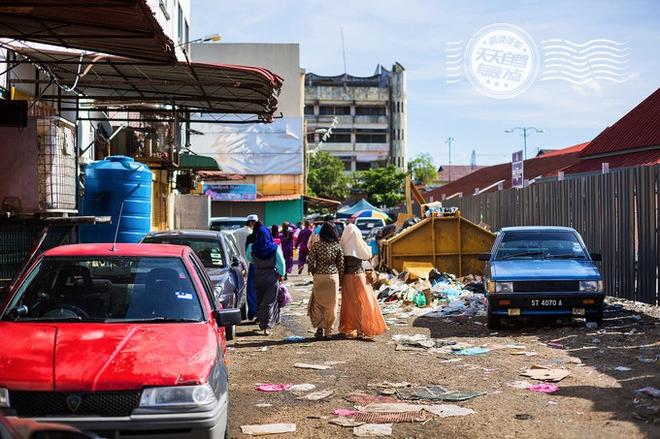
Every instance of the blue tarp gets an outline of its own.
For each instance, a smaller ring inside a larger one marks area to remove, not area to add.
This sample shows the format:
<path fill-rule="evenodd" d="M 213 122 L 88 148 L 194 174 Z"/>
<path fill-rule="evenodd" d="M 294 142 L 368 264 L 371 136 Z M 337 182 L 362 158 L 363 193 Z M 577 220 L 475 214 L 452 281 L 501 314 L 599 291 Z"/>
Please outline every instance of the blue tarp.
<path fill-rule="evenodd" d="M 384 211 L 376 207 L 371 204 L 365 199 L 361 199 L 360 201 L 351 206 L 345 206 L 338 210 L 336 214 L 337 218 L 347 218 L 358 212 L 362 210 L 372 210 L 380 212 L 385 213 Z"/>

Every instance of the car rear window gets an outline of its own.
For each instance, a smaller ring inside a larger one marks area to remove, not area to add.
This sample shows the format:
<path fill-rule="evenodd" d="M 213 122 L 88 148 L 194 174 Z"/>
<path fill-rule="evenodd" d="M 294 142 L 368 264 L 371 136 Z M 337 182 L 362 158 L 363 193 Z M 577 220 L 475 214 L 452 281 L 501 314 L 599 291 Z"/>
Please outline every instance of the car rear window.
<path fill-rule="evenodd" d="M 63 258 L 47 257 L 42 259 L 25 280 L 12 299 L 3 318 L 18 321 L 94 321 L 119 322 L 132 320 L 139 321 L 202 321 L 204 317 L 198 295 L 182 260 L 177 257 L 115 257 Z"/>
<path fill-rule="evenodd" d="M 235 230 L 241 228 L 245 223 L 245 221 L 235 220 L 237 221 L 231 220 L 224 220 L 220 221 L 212 221 L 210 227 L 211 230 L 220 231 Z"/>
<path fill-rule="evenodd" d="M 189 237 L 169 236 L 148 236 L 143 239 L 142 243 L 156 243 L 163 244 L 182 245 L 190 247 L 200 259 L 206 268 L 223 268 L 227 266 L 227 262 L 223 253 L 220 242 L 216 239 L 210 239 Z"/>

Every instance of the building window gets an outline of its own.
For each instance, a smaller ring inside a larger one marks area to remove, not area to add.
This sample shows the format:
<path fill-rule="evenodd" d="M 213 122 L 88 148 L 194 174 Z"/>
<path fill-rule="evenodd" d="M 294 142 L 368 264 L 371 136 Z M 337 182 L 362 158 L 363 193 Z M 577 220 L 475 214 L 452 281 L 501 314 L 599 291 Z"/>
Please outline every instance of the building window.
<path fill-rule="evenodd" d="M 314 115 L 314 105 L 305 105 L 304 110 L 304 114 L 307 115 Z"/>
<path fill-rule="evenodd" d="M 315 143 L 315 133 L 308 133 L 306 137 L 307 137 L 307 142 L 310 143 Z"/>
<path fill-rule="evenodd" d="M 371 169 L 371 162 L 358 162 L 360 161 L 356 162 L 356 170 L 358 171 L 362 171 Z"/>
<path fill-rule="evenodd" d="M 404 140 L 404 129 L 401 129 L 400 132 L 400 136 L 399 140 Z"/>
<path fill-rule="evenodd" d="M 386 111 L 385 107 L 375 106 L 373 107 L 356 107 L 355 111 L 355 115 L 360 116 L 364 115 L 365 116 L 382 116 L 386 115 Z"/>
<path fill-rule="evenodd" d="M 356 131 L 356 143 L 387 143 L 387 134 L 385 130 L 379 130 L 375 129 L 373 130 L 364 129 Z"/>
<path fill-rule="evenodd" d="M 183 12 L 182 8 L 180 4 L 178 4 L 178 23 L 177 21 L 178 29 L 178 39 L 179 43 L 183 43 L 183 36 L 184 32 L 183 25 L 184 20 L 183 16 Z"/>
<path fill-rule="evenodd" d="M 332 133 L 329 137 L 325 142 L 328 143 L 351 143 L 351 129 L 333 129 Z"/>
<path fill-rule="evenodd" d="M 335 106 L 323 105 L 319 107 L 319 115 L 350 115 L 350 106 Z"/>

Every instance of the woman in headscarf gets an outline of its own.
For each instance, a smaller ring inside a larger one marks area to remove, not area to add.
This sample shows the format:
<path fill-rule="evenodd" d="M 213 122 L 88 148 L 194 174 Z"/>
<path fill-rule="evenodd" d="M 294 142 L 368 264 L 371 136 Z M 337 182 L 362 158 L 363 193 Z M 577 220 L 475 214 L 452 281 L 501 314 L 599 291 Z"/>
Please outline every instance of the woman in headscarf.
<path fill-rule="evenodd" d="M 281 246 L 280 232 L 279 227 L 277 224 L 273 224 L 270 231 L 273 240 L 276 244 Z"/>
<path fill-rule="evenodd" d="M 254 227 L 254 242 L 248 245 L 246 252 L 247 260 L 255 266 L 253 280 L 254 288 L 256 293 L 257 311 L 257 317 L 260 329 L 264 331 L 264 335 L 270 335 L 272 329 L 280 320 L 280 310 L 278 304 L 278 282 L 285 273 L 285 263 L 281 248 L 274 242 L 269 229 L 258 221 Z"/>
<path fill-rule="evenodd" d="M 370 248 L 363 239 L 359 228 L 354 224 L 348 224 L 342 234 L 341 245 L 344 254 L 345 268 L 342 284 L 342 296 L 339 331 L 347 337 L 369 338 L 383 334 L 386 330 L 386 326 L 372 287 L 367 281 L 362 262 L 371 259 L 372 254 Z"/>
<path fill-rule="evenodd" d="M 293 264 L 294 244 L 294 237 L 292 228 L 288 222 L 284 222 L 282 225 L 282 230 L 279 236 L 280 242 L 281 240 L 281 245 L 286 264 L 286 272 L 285 279 L 292 271 Z"/>
<path fill-rule="evenodd" d="M 323 336 L 327 339 L 331 337 L 334 324 L 336 319 L 340 281 L 340 277 L 344 271 L 344 256 L 335 227 L 330 222 L 324 222 L 319 233 L 319 240 L 310 249 L 307 260 L 309 271 L 313 276 L 313 288 L 308 307 L 308 314 L 312 324 L 316 329 L 315 337 L 319 338 Z"/>

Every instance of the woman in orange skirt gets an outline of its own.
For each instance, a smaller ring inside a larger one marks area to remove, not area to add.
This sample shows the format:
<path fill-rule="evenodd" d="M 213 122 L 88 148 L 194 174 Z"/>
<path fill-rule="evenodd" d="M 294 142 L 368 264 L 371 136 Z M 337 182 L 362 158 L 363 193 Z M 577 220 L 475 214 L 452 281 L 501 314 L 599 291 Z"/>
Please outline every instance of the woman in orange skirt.
<path fill-rule="evenodd" d="M 344 254 L 344 274 L 342 282 L 342 294 L 339 331 L 347 337 L 369 338 L 383 334 L 387 328 L 379 307 L 373 288 L 367 281 L 362 262 L 371 259 L 371 249 L 365 242 L 358 227 L 353 224 L 348 224 L 342 235 L 341 244 Z"/>

